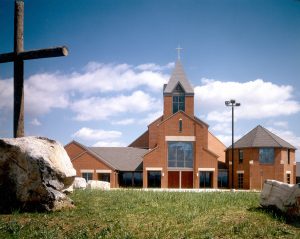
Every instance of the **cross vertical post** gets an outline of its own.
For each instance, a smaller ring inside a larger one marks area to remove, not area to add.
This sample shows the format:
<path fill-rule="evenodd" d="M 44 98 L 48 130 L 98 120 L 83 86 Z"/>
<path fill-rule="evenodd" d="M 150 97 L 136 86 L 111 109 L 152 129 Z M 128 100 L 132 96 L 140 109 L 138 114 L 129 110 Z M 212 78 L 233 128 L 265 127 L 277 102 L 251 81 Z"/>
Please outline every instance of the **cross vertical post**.
<path fill-rule="evenodd" d="M 13 134 L 15 138 L 24 136 L 24 60 L 30 60 L 34 59 L 55 57 L 66 56 L 68 55 L 68 50 L 66 46 L 58 47 L 54 47 L 34 50 L 24 51 L 24 0 L 15 0 L 14 25 L 14 51 L 8 53 L 0 54 L 0 63 L 14 62 L 14 114 L 13 127 L 14 131 Z"/>
<path fill-rule="evenodd" d="M 24 136 L 24 79 L 24 63 L 23 59 L 17 57 L 18 54 L 24 51 L 23 39 L 24 29 L 24 1 L 15 1 L 15 9 L 14 22 L 15 20 L 14 29 L 14 52 L 15 56 L 14 67 L 14 118 L 13 127 L 14 131 L 13 133 L 15 138 Z"/>
<path fill-rule="evenodd" d="M 184 49 L 180 47 L 180 46 L 179 44 L 177 48 L 176 48 L 178 56 L 178 60 L 180 60 L 180 51 Z"/>

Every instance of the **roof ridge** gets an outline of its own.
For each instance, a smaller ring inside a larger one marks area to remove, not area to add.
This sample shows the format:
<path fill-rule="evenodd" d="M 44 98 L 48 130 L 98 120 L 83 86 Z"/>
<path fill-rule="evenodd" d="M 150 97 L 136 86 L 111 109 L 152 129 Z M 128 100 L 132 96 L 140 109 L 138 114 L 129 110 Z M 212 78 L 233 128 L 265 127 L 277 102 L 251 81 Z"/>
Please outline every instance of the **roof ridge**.
<path fill-rule="evenodd" d="M 275 135 L 273 133 L 262 126 L 261 127 L 274 141 L 281 147 L 282 147 L 281 142 L 280 144 L 277 140 L 273 135 Z M 278 135 L 277 137 L 279 137 Z"/>

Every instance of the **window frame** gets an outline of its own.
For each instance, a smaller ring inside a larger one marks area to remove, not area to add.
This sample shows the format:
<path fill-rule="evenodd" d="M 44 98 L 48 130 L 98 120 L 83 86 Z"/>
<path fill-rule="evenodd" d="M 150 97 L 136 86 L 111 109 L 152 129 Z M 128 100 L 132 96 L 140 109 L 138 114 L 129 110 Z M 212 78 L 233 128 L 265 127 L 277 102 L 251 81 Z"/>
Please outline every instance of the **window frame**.
<path fill-rule="evenodd" d="M 192 141 L 168 141 L 168 153 L 167 157 L 168 163 L 168 168 L 180 168 L 191 169 L 193 168 L 194 160 L 194 142 Z M 176 145 L 173 149 L 172 145 Z M 191 157 L 191 160 L 189 160 L 189 157 Z M 175 158 L 170 158 L 173 157 Z"/>
<path fill-rule="evenodd" d="M 239 158 L 239 164 L 242 164 L 244 160 L 244 151 L 241 149 L 238 150 Z"/>
<path fill-rule="evenodd" d="M 91 172 L 83 172 L 81 173 L 82 179 L 83 177 L 86 181 L 87 183 L 89 180 L 93 180 L 93 173 Z M 92 176 L 90 177 L 90 179 L 88 175 Z M 88 177 L 85 177 L 86 176 Z"/>
<path fill-rule="evenodd" d="M 275 160 L 275 148 L 271 147 L 262 147 L 260 148 L 259 149 L 259 163 L 261 164 L 270 165 L 274 164 Z M 268 158 L 269 157 L 267 161 L 266 158 L 261 158 L 267 156 L 267 153 L 266 151 L 271 151 L 269 152 L 268 153 L 272 152 L 271 153 L 271 156 L 269 154 Z M 272 156 L 272 157 L 271 161 L 270 158 Z"/>
<path fill-rule="evenodd" d="M 238 186 L 237 184 L 238 189 L 243 189 L 244 187 L 244 173 L 237 173 L 238 181 L 237 179 Z"/>

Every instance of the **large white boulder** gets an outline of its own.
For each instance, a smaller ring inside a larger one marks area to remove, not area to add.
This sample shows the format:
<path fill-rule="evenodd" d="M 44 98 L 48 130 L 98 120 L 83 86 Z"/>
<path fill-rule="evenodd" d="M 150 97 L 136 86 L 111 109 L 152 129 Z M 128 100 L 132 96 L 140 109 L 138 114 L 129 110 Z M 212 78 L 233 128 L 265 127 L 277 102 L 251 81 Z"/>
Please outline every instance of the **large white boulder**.
<path fill-rule="evenodd" d="M 86 178 L 79 177 L 75 177 L 74 183 L 73 184 L 73 188 L 76 189 L 85 189 L 87 187 L 87 183 L 85 179 Z"/>
<path fill-rule="evenodd" d="M 265 207 L 275 207 L 290 216 L 300 216 L 300 184 L 289 184 L 281 182 L 274 180 L 266 180 L 262 191 L 260 197 L 260 204 Z"/>
<path fill-rule="evenodd" d="M 89 180 L 87 184 L 87 188 L 90 189 L 96 189 L 109 190 L 110 188 L 110 184 L 109 182 L 101 181 L 93 180 Z"/>
<path fill-rule="evenodd" d="M 14 139 L 0 139 L 0 195 L 6 195 L 0 197 L 0 211 L 10 211 L 17 208 L 23 210 L 34 210 L 41 211 L 45 210 L 50 211 L 59 210 L 63 208 L 73 207 L 73 202 L 62 192 L 72 185 L 76 172 L 63 146 L 56 141 L 40 137 L 23 137 Z"/>

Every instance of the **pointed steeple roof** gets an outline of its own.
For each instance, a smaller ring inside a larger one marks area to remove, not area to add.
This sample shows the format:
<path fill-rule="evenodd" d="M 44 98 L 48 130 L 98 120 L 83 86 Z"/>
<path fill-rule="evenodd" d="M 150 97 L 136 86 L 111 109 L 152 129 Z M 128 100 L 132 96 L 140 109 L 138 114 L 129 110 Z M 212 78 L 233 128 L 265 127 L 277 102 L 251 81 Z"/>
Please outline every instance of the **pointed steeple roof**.
<path fill-rule="evenodd" d="M 190 95 L 194 95 L 194 91 L 192 86 L 186 77 L 182 64 L 181 64 L 180 60 L 177 60 L 175 67 L 168 83 L 165 87 L 164 90 L 164 95 L 167 94 L 171 94 L 178 84 L 182 87 L 185 92 L 185 94 Z"/>
<path fill-rule="evenodd" d="M 252 130 L 236 142 L 234 145 L 235 148 L 242 148 L 261 147 L 270 147 L 281 148 L 296 149 L 296 148 L 270 131 L 259 125 L 257 127 Z"/>

